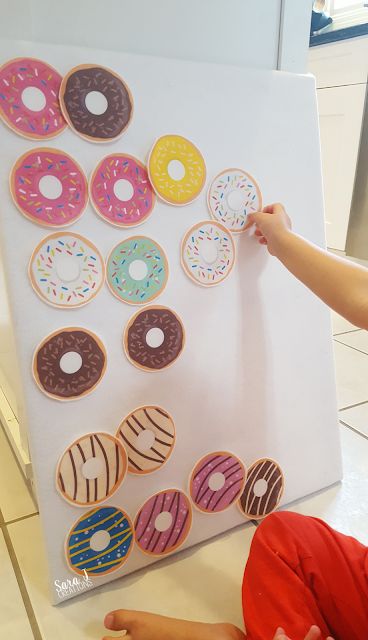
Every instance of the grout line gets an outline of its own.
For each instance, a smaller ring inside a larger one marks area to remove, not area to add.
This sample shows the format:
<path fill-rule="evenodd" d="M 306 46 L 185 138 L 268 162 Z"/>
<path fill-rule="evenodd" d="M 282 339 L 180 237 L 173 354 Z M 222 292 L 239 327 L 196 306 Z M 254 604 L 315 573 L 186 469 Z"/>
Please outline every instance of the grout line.
<path fill-rule="evenodd" d="M 367 404 L 368 402 L 368 400 L 364 401 L 362 401 L 358 403 L 351 405 L 349 405 L 340 409 L 338 409 L 339 413 L 341 411 L 344 411 L 348 409 L 354 408 L 358 406 L 362 406 L 363 404 Z"/>
<path fill-rule="evenodd" d="M 355 82 L 357 83 L 347 84 L 343 84 L 319 87 L 315 87 L 319 90 L 335 88 L 351 86 L 364 85 L 367 83 L 365 82 Z M 336 255 L 341 255 L 339 250 L 336 250 L 339 251 Z M 316 45 L 314 46 L 319 46 L 317 45 Z M 341 252 L 342 253 L 344 253 L 345 252 Z M 346 256 L 347 258 L 349 257 L 347 256 Z"/>
<path fill-rule="evenodd" d="M 355 433 L 359 435 L 365 439 L 368 440 L 368 436 L 357 429 L 348 424 L 341 420 L 339 422 L 345 427 L 349 429 Z"/>
<path fill-rule="evenodd" d="M 335 336 L 338 336 L 343 335 L 349 333 L 355 332 L 362 331 L 362 329 L 351 329 L 353 330 L 349 330 L 336 333 L 333 334 L 333 338 L 335 338 Z"/>
<path fill-rule="evenodd" d="M 39 515 L 39 512 L 38 511 L 19 517 L 12 520 L 6 521 L 4 519 L 4 524 L 3 526 L 0 522 L 0 527 L 1 529 L 4 525 L 6 527 L 13 524 L 30 518 L 34 516 Z"/>
<path fill-rule="evenodd" d="M 334 341 L 356 351 L 365 355 L 368 355 L 368 353 L 362 350 L 350 345 L 344 343 L 334 338 Z"/>
<path fill-rule="evenodd" d="M 31 629 L 33 634 L 34 640 L 42 640 L 42 636 L 38 624 L 32 605 L 24 580 L 18 561 L 11 539 L 10 535 L 5 524 L 2 512 L 0 511 L 0 522 L 1 528 L 15 575 L 26 612 Z"/>

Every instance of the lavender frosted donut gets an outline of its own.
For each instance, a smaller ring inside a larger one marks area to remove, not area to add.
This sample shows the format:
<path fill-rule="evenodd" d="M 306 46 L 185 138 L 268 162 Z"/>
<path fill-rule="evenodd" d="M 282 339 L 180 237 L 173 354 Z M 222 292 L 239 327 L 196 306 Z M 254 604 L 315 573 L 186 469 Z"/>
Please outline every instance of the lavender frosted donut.
<path fill-rule="evenodd" d="M 135 539 L 138 546 L 144 553 L 155 556 L 162 556 L 173 552 L 183 544 L 190 532 L 192 520 L 192 512 L 189 500 L 183 492 L 175 489 L 167 489 L 156 494 L 149 498 L 143 506 L 136 517 L 134 526 L 135 530 Z"/>
<path fill-rule="evenodd" d="M 207 455 L 199 460 L 192 472 L 189 484 L 190 494 L 194 504 L 201 511 L 208 513 L 214 513 L 223 511 L 232 505 L 240 496 L 244 488 L 246 473 L 243 463 L 233 454 L 226 452 L 216 452 Z"/>

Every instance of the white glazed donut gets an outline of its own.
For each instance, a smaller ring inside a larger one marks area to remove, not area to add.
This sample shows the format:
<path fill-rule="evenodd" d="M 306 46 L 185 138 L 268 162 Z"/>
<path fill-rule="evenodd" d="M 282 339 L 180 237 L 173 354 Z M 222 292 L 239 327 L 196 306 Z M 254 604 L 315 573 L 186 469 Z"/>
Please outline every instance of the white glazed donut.
<path fill-rule="evenodd" d="M 262 209 L 262 198 L 260 190 L 256 181 L 251 175 L 240 169 L 231 168 L 225 170 L 218 174 L 211 184 L 208 193 L 208 206 L 212 217 L 223 224 L 231 231 L 235 233 L 244 231 L 248 214 L 253 213 Z"/>
<path fill-rule="evenodd" d="M 206 220 L 198 223 L 188 230 L 184 237 L 182 242 L 181 257 L 182 266 L 187 275 L 198 284 L 205 286 L 213 286 L 223 281 L 230 273 L 233 267 L 235 260 L 235 245 L 230 233 L 223 225 L 215 221 L 210 221 Z"/>

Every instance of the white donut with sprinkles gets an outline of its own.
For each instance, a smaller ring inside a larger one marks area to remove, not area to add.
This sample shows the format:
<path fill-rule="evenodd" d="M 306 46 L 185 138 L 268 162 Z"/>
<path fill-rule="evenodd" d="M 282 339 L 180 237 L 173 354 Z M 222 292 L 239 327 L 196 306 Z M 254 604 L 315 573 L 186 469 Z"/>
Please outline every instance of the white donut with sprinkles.
<path fill-rule="evenodd" d="M 228 276 L 232 269 L 235 261 L 235 245 L 230 233 L 223 224 L 213 221 L 204 221 L 195 225 L 187 231 L 182 241 L 181 256 L 181 260 L 183 268 L 187 275 L 198 284 L 205 286 L 212 286 L 220 283 Z"/>
<path fill-rule="evenodd" d="M 223 224 L 232 232 L 237 233 L 244 231 L 248 214 L 253 213 L 262 209 L 262 196 L 258 185 L 256 181 L 251 175 L 240 169 L 232 168 L 225 170 L 218 174 L 211 184 L 208 193 L 208 206 L 212 217 Z"/>
<path fill-rule="evenodd" d="M 29 263 L 29 277 L 33 288 L 41 299 L 53 306 L 69 308 L 85 305 L 95 297 L 103 285 L 105 277 L 105 268 L 104 261 L 98 250 L 89 240 L 75 233 L 63 232 L 58 232 L 48 236 L 41 241 L 34 250 Z"/>

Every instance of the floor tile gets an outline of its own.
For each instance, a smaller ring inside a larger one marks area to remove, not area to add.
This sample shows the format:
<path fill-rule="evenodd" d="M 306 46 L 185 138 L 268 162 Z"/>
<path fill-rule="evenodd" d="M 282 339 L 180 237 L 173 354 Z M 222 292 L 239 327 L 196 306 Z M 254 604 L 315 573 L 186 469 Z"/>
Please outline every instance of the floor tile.
<path fill-rule="evenodd" d="M 0 424 L 0 509 L 1 509 L 5 522 L 34 513 L 37 511 L 21 472 L 16 462 L 8 441 Z"/>
<path fill-rule="evenodd" d="M 149 570 L 143 570 L 84 594 L 55 607 L 50 605 L 46 574 L 46 562 L 44 557 L 38 515 L 8 526 L 9 531 L 41 632 L 44 640 L 64 640 L 68 638 L 73 640 L 100 639 L 103 634 L 102 621 L 106 613 L 117 608 L 143 609 L 164 615 L 215 622 L 225 620 L 242 626 L 241 595 L 242 576 L 255 526 L 250 523 L 218 537 L 212 541 L 183 552 L 174 558 L 165 560 Z M 73 577 L 66 569 L 64 579 Z"/>
<path fill-rule="evenodd" d="M 339 418 L 344 422 L 350 426 L 368 437 L 368 402 L 352 408 L 339 412 Z"/>
<path fill-rule="evenodd" d="M 334 335 L 349 331 L 358 329 L 352 324 L 334 311 L 331 311 L 332 325 L 333 333 Z"/>
<path fill-rule="evenodd" d="M 13 569 L 3 534 L 0 530 L 0 592 L 1 596 L 0 601 L 0 637 L 7 640 L 32 640 L 33 636 L 21 595 Z"/>
<path fill-rule="evenodd" d="M 368 354 L 368 331 L 362 330 L 346 333 L 336 336 L 336 340 L 348 346 L 353 347 L 367 354 Z"/>
<path fill-rule="evenodd" d="M 288 509 L 296 512 L 321 518 L 342 533 L 355 537 L 368 546 L 368 440 L 342 425 L 341 429 L 344 470 L 344 477 L 342 482 L 328 489 L 313 495 L 307 498 L 288 505 Z"/>
<path fill-rule="evenodd" d="M 339 409 L 353 405 L 362 402 L 368 401 L 368 359 L 367 355 L 359 352 L 347 346 L 334 341 L 334 346 L 336 373 L 338 404 Z"/>

